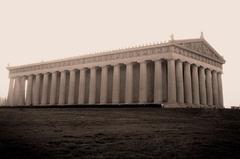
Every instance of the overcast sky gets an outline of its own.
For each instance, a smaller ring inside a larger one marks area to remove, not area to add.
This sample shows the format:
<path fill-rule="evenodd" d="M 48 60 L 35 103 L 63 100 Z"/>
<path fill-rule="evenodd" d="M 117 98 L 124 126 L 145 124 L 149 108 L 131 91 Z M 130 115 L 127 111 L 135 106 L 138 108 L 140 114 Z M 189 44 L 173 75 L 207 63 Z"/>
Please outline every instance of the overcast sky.
<path fill-rule="evenodd" d="M 0 96 L 7 96 L 8 84 L 8 72 L 5 67 L 9 64 L 12 65 L 17 65 L 50 60 L 79 55 L 112 49 L 122 48 L 136 45 L 169 40 L 172 33 L 175 35 L 175 39 L 200 38 L 200 32 L 204 32 L 204 37 L 226 60 L 223 77 L 224 101 L 226 106 L 235 105 L 239 105 L 240 84 L 240 48 L 239 44 L 240 32 L 240 1 L 236 0 L 149 0 L 64 0 L 0 0 L 0 72 L 1 76 L 0 85 Z"/>

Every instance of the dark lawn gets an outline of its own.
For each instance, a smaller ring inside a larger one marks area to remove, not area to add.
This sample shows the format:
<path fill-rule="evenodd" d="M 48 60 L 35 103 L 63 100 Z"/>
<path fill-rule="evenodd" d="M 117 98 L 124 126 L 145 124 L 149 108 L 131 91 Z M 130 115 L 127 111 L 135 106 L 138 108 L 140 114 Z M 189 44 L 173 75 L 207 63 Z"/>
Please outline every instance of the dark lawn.
<path fill-rule="evenodd" d="M 234 110 L 195 109 L 165 109 L 157 108 L 140 107 L 136 108 L 34 108 L 4 108 L 0 109 L 0 159 L 23 158 L 25 159 L 30 158 L 92 158 L 239 158 L 240 152 L 240 110 Z"/>

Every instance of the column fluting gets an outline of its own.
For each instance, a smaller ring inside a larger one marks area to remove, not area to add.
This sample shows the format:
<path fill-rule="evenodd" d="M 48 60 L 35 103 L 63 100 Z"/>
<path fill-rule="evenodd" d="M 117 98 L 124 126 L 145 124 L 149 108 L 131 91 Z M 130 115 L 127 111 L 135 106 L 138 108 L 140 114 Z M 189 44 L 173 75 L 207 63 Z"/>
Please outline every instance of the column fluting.
<path fill-rule="evenodd" d="M 202 67 L 200 67 L 199 70 L 199 79 L 200 93 L 200 104 L 205 105 L 207 104 L 206 93 L 206 84 L 205 79 L 206 81 L 205 73 L 205 69 Z"/>
<path fill-rule="evenodd" d="M 200 104 L 199 99 L 199 84 L 198 71 L 198 67 L 196 65 L 192 65 L 192 90 L 193 100 L 193 104 L 198 105 Z"/>
<path fill-rule="evenodd" d="M 104 66 L 102 67 L 101 78 L 101 83 L 100 98 L 100 104 L 106 104 L 107 102 L 107 94 L 108 78 L 108 66 Z"/>
<path fill-rule="evenodd" d="M 113 83 L 112 102 L 113 103 L 115 104 L 120 103 L 120 64 L 116 64 L 115 66 L 114 64 L 113 73 Z"/>
<path fill-rule="evenodd" d="M 48 96 L 49 92 L 48 93 L 49 81 L 49 73 L 47 72 L 48 73 L 44 73 L 43 78 L 43 85 L 42 94 L 41 105 L 46 105 L 48 101 L 46 100 L 48 100 Z"/>
<path fill-rule="evenodd" d="M 33 104 L 35 105 L 39 105 L 40 103 L 40 86 L 41 78 L 41 74 L 37 74 L 36 77 L 35 82 L 34 86 L 35 84 L 34 89 L 34 93 L 33 91 L 34 97 Z"/>
<path fill-rule="evenodd" d="M 175 102 L 176 104 L 176 81 L 175 66 L 175 61 L 174 59 L 170 59 L 166 62 L 168 62 L 167 72 L 168 76 L 168 103 L 174 104 Z"/>
<path fill-rule="evenodd" d="M 53 72 L 52 75 L 51 83 L 50 94 L 50 105 L 54 105 L 57 104 L 57 100 L 56 102 L 57 98 L 57 95 L 56 97 L 57 93 L 57 78 L 58 72 Z"/>
<path fill-rule="evenodd" d="M 223 73 L 219 73 L 217 74 L 218 82 L 218 89 L 219 93 L 218 91 L 219 97 L 219 106 L 222 107 L 224 106 L 223 99 L 223 95 L 222 80 L 222 76 L 221 78 L 222 74 Z"/>
<path fill-rule="evenodd" d="M 14 79 L 12 78 L 10 78 L 9 85 L 8 93 L 7 102 L 9 106 L 12 106 L 13 104 L 13 100 L 14 86 Z"/>
<path fill-rule="evenodd" d="M 218 84 L 217 73 L 218 72 L 214 71 L 212 73 L 212 78 L 213 82 L 212 80 L 213 84 L 212 82 L 213 86 L 213 102 L 214 106 L 217 106 L 218 108 L 219 104 L 219 97 L 218 92 L 219 92 L 218 88 Z"/>
<path fill-rule="evenodd" d="M 75 99 L 74 101 L 75 97 L 74 99 L 75 95 L 75 91 L 76 79 L 76 70 L 71 70 L 70 73 L 69 87 L 68 100 L 68 104 L 71 105 L 76 104 L 74 103 Z"/>
<path fill-rule="evenodd" d="M 86 81 L 85 83 L 86 79 L 86 68 L 84 68 L 80 70 L 80 74 L 79 87 L 79 93 L 78 100 L 78 104 L 84 104 L 85 92 L 85 85 Z"/>
<path fill-rule="evenodd" d="M 33 75 L 29 75 L 27 80 L 28 82 L 27 81 L 27 86 L 26 101 L 26 105 L 31 106 L 29 105 L 33 105 L 32 104 L 33 90 L 32 92 L 33 88 Z"/>
<path fill-rule="evenodd" d="M 60 77 L 60 83 L 59 96 L 59 100 L 58 104 L 61 105 L 67 104 L 66 103 L 66 96 L 65 98 L 66 92 L 66 76 L 67 72 L 66 71 L 62 71 Z"/>
<path fill-rule="evenodd" d="M 176 77 L 177 93 L 177 102 L 181 104 L 185 103 L 184 102 L 184 89 L 183 74 L 183 65 L 182 61 L 178 60 L 176 62 Z"/>
<path fill-rule="evenodd" d="M 96 67 L 92 67 L 90 70 L 90 79 L 89 94 L 89 104 L 95 104 L 96 102 Z"/>
<path fill-rule="evenodd" d="M 207 104 L 211 106 L 212 104 L 213 106 L 213 99 L 212 84 L 212 75 L 210 70 L 208 69 L 206 69 L 206 88 L 207 92 L 206 90 L 207 96 Z"/>
<path fill-rule="evenodd" d="M 162 68 L 162 60 L 158 60 L 154 61 L 155 68 L 154 75 L 154 103 L 162 103 L 163 99 L 163 91 L 162 78 L 163 80 L 162 75 L 163 77 Z"/>
<path fill-rule="evenodd" d="M 133 99 L 133 63 L 130 63 L 126 64 L 126 82 L 125 97 L 125 103 L 132 103 Z"/>
<path fill-rule="evenodd" d="M 192 90 L 191 75 L 190 65 L 189 63 L 185 63 L 184 66 L 184 93 L 185 103 L 188 104 L 192 104 Z"/>
<path fill-rule="evenodd" d="M 140 78 L 139 85 L 140 83 L 139 90 L 139 103 L 147 103 L 147 62 L 145 61 L 141 61 L 140 64 Z"/>

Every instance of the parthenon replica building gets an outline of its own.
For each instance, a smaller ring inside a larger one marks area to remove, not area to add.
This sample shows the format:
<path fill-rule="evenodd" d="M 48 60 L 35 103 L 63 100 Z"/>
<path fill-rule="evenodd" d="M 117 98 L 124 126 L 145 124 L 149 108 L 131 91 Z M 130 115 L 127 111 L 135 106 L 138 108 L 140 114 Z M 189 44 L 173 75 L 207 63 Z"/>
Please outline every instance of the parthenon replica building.
<path fill-rule="evenodd" d="M 212 107 L 223 108 L 222 71 L 222 66 L 225 62 L 222 56 L 217 53 L 202 36 L 196 39 L 174 40 L 173 38 L 167 42 L 163 43 L 124 49 L 57 60 L 18 66 L 14 66 L 8 67 L 10 80 L 8 98 L 8 104 L 12 106 L 17 106 L 64 105 L 80 105 L 129 104 L 158 104 L 163 103 L 165 107 Z"/>

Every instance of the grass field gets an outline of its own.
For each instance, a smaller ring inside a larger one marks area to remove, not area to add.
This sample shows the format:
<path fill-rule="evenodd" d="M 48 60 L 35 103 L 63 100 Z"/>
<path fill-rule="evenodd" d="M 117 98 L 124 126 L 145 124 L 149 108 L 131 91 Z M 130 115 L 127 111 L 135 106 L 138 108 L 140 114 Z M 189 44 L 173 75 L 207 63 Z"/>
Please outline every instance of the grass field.
<path fill-rule="evenodd" d="M 193 109 L 165 109 L 157 108 L 140 107 L 136 108 L 0 108 L 0 159 L 23 158 L 32 158 L 36 159 L 41 158 L 126 158 L 240 158 L 240 110 L 235 110 Z"/>

